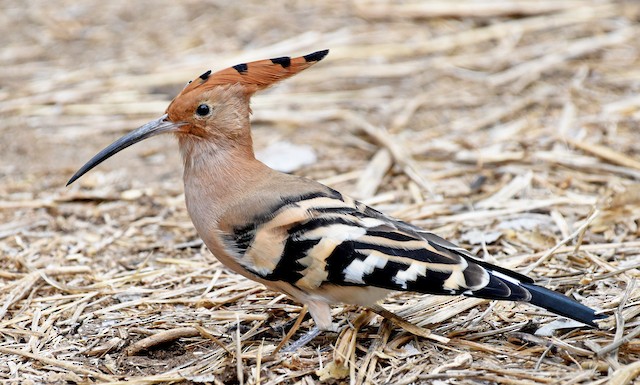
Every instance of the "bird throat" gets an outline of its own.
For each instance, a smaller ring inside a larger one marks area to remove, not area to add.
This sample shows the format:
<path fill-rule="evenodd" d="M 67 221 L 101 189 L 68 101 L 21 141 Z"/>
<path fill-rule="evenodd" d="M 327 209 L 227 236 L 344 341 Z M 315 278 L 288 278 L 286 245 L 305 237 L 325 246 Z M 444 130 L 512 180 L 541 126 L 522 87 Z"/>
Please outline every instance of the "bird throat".
<path fill-rule="evenodd" d="M 203 200 L 195 197 L 206 197 L 207 203 L 215 205 L 219 208 L 233 202 L 235 197 L 241 196 L 258 183 L 258 180 L 274 172 L 255 158 L 251 145 L 238 146 L 221 144 L 205 139 L 193 137 L 180 137 L 179 142 L 184 164 L 184 178 L 185 194 L 188 205 L 197 204 L 190 198 Z"/>

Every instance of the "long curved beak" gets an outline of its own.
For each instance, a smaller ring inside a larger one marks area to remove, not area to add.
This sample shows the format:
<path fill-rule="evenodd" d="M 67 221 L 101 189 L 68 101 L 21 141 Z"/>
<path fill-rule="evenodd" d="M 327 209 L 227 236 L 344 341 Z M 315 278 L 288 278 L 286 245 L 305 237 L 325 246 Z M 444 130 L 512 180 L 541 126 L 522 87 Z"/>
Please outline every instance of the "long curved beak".
<path fill-rule="evenodd" d="M 68 186 L 90 170 L 95 167 L 108 158 L 126 148 L 145 139 L 167 132 L 177 131 L 183 124 L 181 123 L 175 123 L 168 120 L 168 115 L 166 114 L 158 119 L 148 123 L 123 136 L 98 153 L 75 173 L 65 185 Z"/>

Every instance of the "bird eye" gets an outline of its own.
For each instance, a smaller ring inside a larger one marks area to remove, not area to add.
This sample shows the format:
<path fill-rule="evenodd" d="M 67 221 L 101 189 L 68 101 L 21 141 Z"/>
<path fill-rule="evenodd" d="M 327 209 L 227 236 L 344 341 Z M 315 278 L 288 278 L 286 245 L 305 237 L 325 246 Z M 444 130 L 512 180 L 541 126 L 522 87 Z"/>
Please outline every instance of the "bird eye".
<path fill-rule="evenodd" d="M 207 104 L 200 104 L 197 108 L 196 110 L 196 114 L 200 116 L 205 116 L 209 114 L 211 109 Z"/>

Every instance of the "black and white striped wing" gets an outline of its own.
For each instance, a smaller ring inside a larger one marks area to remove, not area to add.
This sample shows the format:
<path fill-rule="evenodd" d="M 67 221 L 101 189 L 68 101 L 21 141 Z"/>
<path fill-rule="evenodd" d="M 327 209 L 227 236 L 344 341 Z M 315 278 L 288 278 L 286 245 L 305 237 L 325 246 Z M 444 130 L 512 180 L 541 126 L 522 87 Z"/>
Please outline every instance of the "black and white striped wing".
<path fill-rule="evenodd" d="M 315 298 L 322 298 L 324 289 L 356 287 L 409 291 L 433 294 L 459 294 L 489 299 L 525 301 L 556 313 L 596 327 L 596 320 L 604 317 L 593 310 L 561 294 L 536 285 L 526 276 L 475 258 L 465 250 L 435 235 L 407 223 L 390 218 L 379 212 L 327 188 L 313 193 L 285 197 L 264 216 L 256 218 L 248 225 L 235 229 L 227 241 L 236 250 L 237 260 L 244 268 L 264 280 L 287 283 Z"/>
<path fill-rule="evenodd" d="M 245 253 L 237 259 L 246 268 L 265 280 L 284 281 L 304 290 L 315 290 L 325 285 L 371 286 L 394 290 L 404 290 L 435 294 L 464 294 L 487 298 L 527 300 L 530 293 L 518 285 L 520 279 L 531 280 L 518 274 L 513 278 L 499 271 L 492 272 L 455 245 L 403 222 L 392 220 L 383 214 L 332 190 L 285 198 L 279 206 L 271 209 L 271 215 L 254 220 L 250 225 L 236 230 L 233 237 L 238 248 Z"/>

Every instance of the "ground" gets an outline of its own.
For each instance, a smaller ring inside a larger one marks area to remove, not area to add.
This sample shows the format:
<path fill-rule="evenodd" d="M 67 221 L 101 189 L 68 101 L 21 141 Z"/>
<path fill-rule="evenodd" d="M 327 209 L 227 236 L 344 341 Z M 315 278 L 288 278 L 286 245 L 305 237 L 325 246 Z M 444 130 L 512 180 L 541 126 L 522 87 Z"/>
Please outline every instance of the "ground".
<path fill-rule="evenodd" d="M 640 136 L 637 125 L 640 118 L 640 9 L 635 1 L 472 1 L 442 2 L 328 1 L 37 1 L 3 1 L 0 16 L 0 316 L 0 375 L 3 383 L 263 384 L 292 383 L 572 384 L 631 383 L 640 370 L 640 290 L 635 282 L 640 273 Z M 334 306 L 333 313 L 343 331 L 323 335 L 295 353 L 271 353 L 290 330 L 296 339 L 314 325 L 300 304 L 224 269 L 201 243 L 184 208 L 180 158 L 173 137 L 153 138 L 122 152 L 69 187 L 64 184 L 77 168 L 112 140 L 158 116 L 184 84 L 208 69 L 218 70 L 244 61 L 307 53 L 328 48 L 331 54 L 315 67 L 253 98 L 254 140 L 258 151 L 280 141 L 313 148 L 318 160 L 293 172 L 321 181 L 390 214 L 433 231 L 498 264 L 527 273 L 539 283 L 569 295 L 609 316 L 600 330 L 579 327 L 561 328 L 560 318 L 525 304 L 409 294 L 392 295 L 383 306 L 430 332 L 431 338 L 418 337 L 372 313 L 354 307 Z"/>

